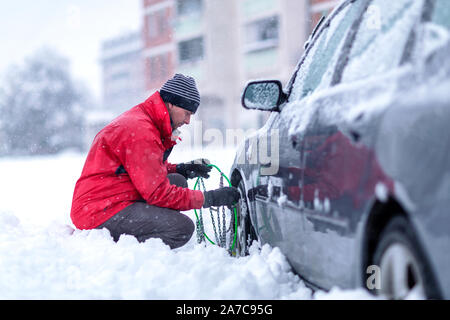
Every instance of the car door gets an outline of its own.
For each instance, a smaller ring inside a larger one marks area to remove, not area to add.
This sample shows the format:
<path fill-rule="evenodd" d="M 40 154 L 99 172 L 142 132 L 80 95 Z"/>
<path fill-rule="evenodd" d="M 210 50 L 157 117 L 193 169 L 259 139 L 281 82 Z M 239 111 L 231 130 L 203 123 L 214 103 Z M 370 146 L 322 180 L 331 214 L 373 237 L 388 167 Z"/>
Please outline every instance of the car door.
<path fill-rule="evenodd" d="M 373 143 L 377 126 L 383 111 L 393 103 L 398 81 L 406 76 L 409 71 L 401 66 L 405 59 L 405 51 L 411 39 L 411 31 L 420 18 L 424 2 L 413 0 L 398 0 L 394 2 L 386 0 L 372 0 L 368 4 L 353 39 L 349 38 L 350 46 L 346 46 L 338 63 L 341 74 L 333 74 L 335 88 L 311 99 L 312 118 L 304 132 L 304 186 L 303 190 L 305 229 L 304 237 L 308 247 L 305 259 L 309 262 L 306 272 L 309 280 L 322 287 L 327 288 L 337 285 L 344 288 L 353 286 L 357 269 L 357 252 L 356 233 L 362 216 L 374 194 L 383 197 L 390 193 L 395 186 L 381 169 L 373 152 Z"/>
<path fill-rule="evenodd" d="M 276 218 L 280 233 L 278 239 L 277 244 L 297 271 L 303 275 L 308 274 L 310 262 L 310 245 L 307 238 L 305 219 L 303 212 L 305 208 L 304 194 L 305 172 L 305 131 L 309 123 L 314 120 L 314 113 L 308 102 L 310 95 L 318 90 L 326 89 L 331 85 L 333 75 L 332 71 L 336 65 L 341 51 L 345 45 L 345 41 L 353 25 L 365 8 L 367 1 L 361 0 L 352 5 L 349 1 L 339 7 L 317 32 L 317 36 L 312 41 L 288 87 L 290 93 L 287 104 L 283 106 L 277 124 L 280 140 L 280 167 L 277 174 L 267 177 L 269 188 L 267 203 L 266 207 Z"/>
<path fill-rule="evenodd" d="M 260 165 L 258 174 L 255 185 L 257 186 L 253 192 L 254 196 L 256 211 L 258 233 L 262 241 L 278 247 L 284 252 L 288 251 L 289 243 L 284 230 L 286 211 L 292 210 L 292 204 L 295 200 L 295 196 L 286 192 L 285 187 L 285 180 L 291 169 L 296 158 L 299 157 L 299 151 L 292 148 L 286 137 L 288 130 L 284 121 L 281 120 L 283 114 L 281 113 L 273 117 L 270 129 L 266 131 L 264 135 L 259 135 L 257 141 L 259 161 Z M 297 190 L 297 199 L 300 192 Z"/>
<path fill-rule="evenodd" d="M 249 192 L 251 198 L 255 203 L 255 207 L 256 219 L 253 219 L 258 234 L 261 241 L 278 247 L 283 248 L 283 236 L 280 227 L 280 219 L 282 217 L 273 205 L 273 201 L 281 191 L 281 178 L 283 174 L 285 164 L 281 161 L 280 152 L 284 153 L 285 148 L 284 141 L 279 135 L 280 129 L 280 114 L 273 113 L 263 129 L 249 141 L 250 146 L 247 150 L 247 154 L 252 154 L 250 161 L 254 161 L 257 165 L 257 171 L 254 177 L 254 183 L 255 187 Z"/>

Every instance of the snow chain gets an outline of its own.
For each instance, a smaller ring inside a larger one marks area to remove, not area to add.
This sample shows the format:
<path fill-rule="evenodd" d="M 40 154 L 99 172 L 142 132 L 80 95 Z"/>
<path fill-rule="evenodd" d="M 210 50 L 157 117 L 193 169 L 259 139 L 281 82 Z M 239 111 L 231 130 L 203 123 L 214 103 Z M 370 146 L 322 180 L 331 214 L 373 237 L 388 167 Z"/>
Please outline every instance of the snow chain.
<path fill-rule="evenodd" d="M 203 213 L 202 209 L 199 209 L 199 214 L 197 214 L 197 210 L 194 210 L 197 218 L 196 226 L 197 242 L 199 243 L 206 243 L 206 239 L 212 244 L 224 248 L 228 249 L 229 253 L 231 254 L 235 248 L 236 239 L 236 235 L 235 231 L 237 227 L 235 224 L 237 222 L 236 215 L 237 214 L 236 207 L 233 208 L 234 214 L 231 214 L 230 224 L 227 230 L 226 225 L 226 213 L 225 206 L 220 207 L 211 207 L 209 208 L 211 220 L 214 232 L 215 240 L 217 242 L 213 242 L 205 233 L 203 219 Z M 231 187 L 231 183 L 224 173 L 221 172 L 219 168 L 213 165 L 208 165 L 218 170 L 220 174 L 220 188 L 224 187 L 224 180 L 225 178 Z M 200 191 L 206 192 L 206 188 L 204 183 L 204 179 L 199 177 L 194 187 L 196 191 L 198 186 L 203 190 Z M 230 233 L 230 247 L 227 248 L 227 233 Z M 222 211 L 222 217 L 220 217 L 220 211 Z M 216 217 L 214 214 L 216 211 Z M 217 228 L 215 227 L 217 222 Z"/>

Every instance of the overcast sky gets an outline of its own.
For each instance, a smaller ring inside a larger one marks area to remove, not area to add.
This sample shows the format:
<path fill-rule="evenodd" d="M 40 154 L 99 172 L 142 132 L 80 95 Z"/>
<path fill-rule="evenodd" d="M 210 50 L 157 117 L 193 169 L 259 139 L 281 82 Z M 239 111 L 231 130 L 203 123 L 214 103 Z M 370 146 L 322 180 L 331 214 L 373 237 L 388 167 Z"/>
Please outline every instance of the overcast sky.
<path fill-rule="evenodd" d="M 103 40 L 128 32 L 136 30 L 141 26 L 141 0 L 0 0 L 1 41 L 0 60 L 0 73 L 3 75 L 9 65 L 22 62 L 24 57 L 28 56 L 41 47 L 47 46 L 55 49 L 60 53 L 70 59 L 73 73 L 75 77 L 85 82 L 96 98 L 100 98 L 101 86 L 101 77 L 99 65 L 100 47 Z"/>

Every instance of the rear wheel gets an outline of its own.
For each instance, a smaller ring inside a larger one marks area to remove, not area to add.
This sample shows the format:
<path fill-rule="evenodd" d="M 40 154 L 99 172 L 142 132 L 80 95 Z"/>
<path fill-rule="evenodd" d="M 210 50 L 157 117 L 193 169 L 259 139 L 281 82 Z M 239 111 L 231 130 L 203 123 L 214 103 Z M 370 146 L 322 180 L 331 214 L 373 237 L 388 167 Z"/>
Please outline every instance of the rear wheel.
<path fill-rule="evenodd" d="M 373 257 L 373 263 L 380 268 L 380 287 L 376 293 L 391 299 L 404 299 L 408 297 L 421 299 L 432 298 L 438 298 L 434 278 L 426 262 L 426 260 L 407 220 L 401 216 L 395 216 L 388 224 L 382 233 Z"/>
<path fill-rule="evenodd" d="M 244 184 L 241 179 L 238 188 L 241 194 L 241 199 L 239 200 L 239 204 L 237 208 L 237 230 L 234 231 L 237 232 L 235 251 L 235 256 L 245 256 L 249 254 L 249 249 L 254 240 L 258 240 L 256 234 L 250 220 L 249 209 L 247 201 L 245 188 Z"/>

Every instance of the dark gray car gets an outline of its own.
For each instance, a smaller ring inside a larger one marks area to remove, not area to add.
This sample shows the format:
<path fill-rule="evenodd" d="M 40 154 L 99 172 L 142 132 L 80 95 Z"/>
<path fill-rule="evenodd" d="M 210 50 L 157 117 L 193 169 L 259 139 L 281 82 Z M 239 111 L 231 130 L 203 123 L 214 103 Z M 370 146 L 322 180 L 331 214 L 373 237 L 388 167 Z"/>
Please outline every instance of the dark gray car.
<path fill-rule="evenodd" d="M 232 181 L 246 196 L 241 200 L 238 218 L 238 254 L 247 254 L 249 241 L 257 240 L 280 248 L 298 274 L 312 286 L 323 289 L 364 287 L 392 298 L 418 297 L 437 298 L 450 298 L 450 117 L 450 2 L 446 0 L 349 0 L 340 4 L 327 19 L 322 20 L 305 45 L 306 49 L 291 80 L 284 91 L 279 81 L 257 81 L 249 83 L 243 95 L 243 107 L 272 112 L 263 128 L 245 140 L 239 150 L 231 171 Z"/>

